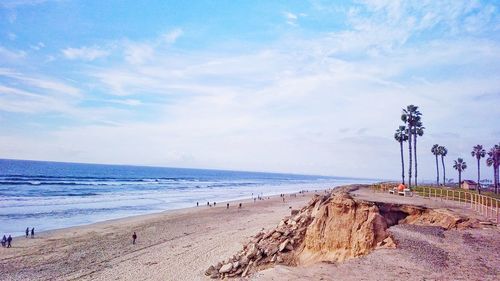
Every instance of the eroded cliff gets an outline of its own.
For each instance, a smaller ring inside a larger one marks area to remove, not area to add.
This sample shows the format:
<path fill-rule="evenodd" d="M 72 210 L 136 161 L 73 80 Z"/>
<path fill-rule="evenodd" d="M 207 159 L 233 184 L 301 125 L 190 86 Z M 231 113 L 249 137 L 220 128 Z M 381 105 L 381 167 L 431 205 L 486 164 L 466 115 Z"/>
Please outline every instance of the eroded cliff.
<path fill-rule="evenodd" d="M 296 265 L 305 265 L 320 262 L 341 262 L 345 260 L 365 255 L 380 247 L 397 247 L 388 229 L 392 225 L 404 223 L 410 224 L 440 226 L 446 229 L 464 227 L 468 227 L 471 223 L 468 218 L 462 217 L 443 209 L 430 209 L 418 206 L 392 204 L 359 200 L 352 198 L 347 192 L 336 192 L 323 196 L 316 196 L 303 209 L 292 211 L 292 215 L 283 219 L 275 229 L 258 233 L 234 256 L 207 269 L 206 275 L 215 278 L 243 276 L 271 266 L 275 264 Z"/>

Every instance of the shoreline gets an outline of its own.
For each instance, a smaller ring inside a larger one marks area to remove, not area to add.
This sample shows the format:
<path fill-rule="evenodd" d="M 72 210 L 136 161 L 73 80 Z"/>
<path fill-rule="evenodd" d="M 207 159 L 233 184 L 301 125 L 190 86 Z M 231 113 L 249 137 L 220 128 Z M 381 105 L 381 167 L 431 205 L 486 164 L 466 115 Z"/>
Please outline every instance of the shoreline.
<path fill-rule="evenodd" d="M 290 209 L 302 208 L 314 194 L 313 190 L 303 194 L 291 193 L 285 195 L 285 204 L 279 195 L 269 196 L 270 199 L 258 200 L 254 203 L 252 199 L 234 201 L 228 210 L 223 202 L 215 207 L 202 206 L 172 210 L 111 220 L 90 224 L 35 233 L 35 238 L 16 237 L 13 241 L 10 249 L 0 248 L 0 270 L 2 277 L 11 280 L 144 280 L 146 275 L 148 280 L 204 280 L 204 270 L 222 257 L 227 256 L 240 249 L 243 243 L 258 231 L 276 226 L 283 217 L 290 214 Z M 138 236 L 137 243 L 133 246 L 131 236 L 135 230 Z M 317 191 L 321 194 L 330 186 Z M 237 208 L 240 201 L 243 209 Z"/>
<path fill-rule="evenodd" d="M 65 227 L 45 230 L 38 232 L 35 225 L 35 237 L 55 234 L 61 231 L 69 230 L 67 231 L 82 229 L 95 225 L 97 226 L 102 225 L 106 225 L 116 223 L 120 223 L 123 221 L 129 220 L 148 219 L 163 215 L 187 212 L 204 208 L 208 208 L 205 201 L 202 205 L 200 201 L 200 206 L 184 207 L 180 208 L 163 210 L 156 212 L 127 216 L 99 221 Z M 219 208 L 229 203 L 234 208 L 231 203 L 253 203 L 253 197 L 246 197 L 242 199 L 229 200 L 217 202 L 224 205 L 216 206 L 210 206 L 209 209 L 214 208 Z M 313 193 L 333 189 L 344 186 L 343 184 L 338 186 L 319 188 L 312 190 L 304 189 L 294 192 L 282 193 L 286 196 L 296 194 L 303 191 L 307 191 L 307 193 Z M 279 195 L 264 196 L 266 201 L 280 196 Z M 24 234 L 12 237 L 17 239 L 22 238 L 26 238 Z M 7 237 L 8 233 L 6 233 Z"/>

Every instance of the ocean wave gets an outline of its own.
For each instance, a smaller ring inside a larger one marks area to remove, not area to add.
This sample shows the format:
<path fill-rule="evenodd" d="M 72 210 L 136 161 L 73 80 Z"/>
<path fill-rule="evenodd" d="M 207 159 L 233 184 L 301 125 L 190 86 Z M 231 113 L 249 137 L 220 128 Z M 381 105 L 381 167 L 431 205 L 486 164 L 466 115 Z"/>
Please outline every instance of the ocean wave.
<path fill-rule="evenodd" d="M 112 186 L 135 185 L 148 185 L 169 184 L 174 182 L 155 180 L 145 181 L 141 180 L 135 181 L 128 181 L 130 180 L 125 181 L 121 180 L 117 181 L 44 181 L 22 180 L 13 181 L 9 180 L 0 181 L 0 185 L 29 185 L 33 186 L 46 185 L 53 185 L 72 186 L 76 185 L 83 186 Z"/>
<path fill-rule="evenodd" d="M 198 181 L 201 179 L 190 177 L 111 177 L 101 176 L 103 177 L 95 176 L 62 176 L 40 175 L 17 175 L 8 174 L 0 176 L 0 180 L 5 181 L 48 181 L 69 181 L 67 180 L 74 181 L 142 181 L 146 182 L 169 181 Z"/>
<path fill-rule="evenodd" d="M 15 220 L 26 219 L 55 218 L 60 218 L 73 217 L 77 215 L 95 215 L 100 213 L 104 213 L 124 211 L 140 211 L 152 209 L 150 207 L 137 205 L 135 206 L 121 206 L 113 207 L 91 208 L 76 208 L 60 210 L 56 210 L 48 212 L 19 213 L 4 214 L 0 214 L 0 220 L 4 219 Z"/>

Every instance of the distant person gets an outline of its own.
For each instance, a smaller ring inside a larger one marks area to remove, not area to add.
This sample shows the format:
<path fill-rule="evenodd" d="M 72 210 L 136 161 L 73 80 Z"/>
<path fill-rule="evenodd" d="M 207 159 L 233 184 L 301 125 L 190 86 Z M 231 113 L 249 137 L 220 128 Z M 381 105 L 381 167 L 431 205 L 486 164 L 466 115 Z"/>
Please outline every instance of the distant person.
<path fill-rule="evenodd" d="M 8 238 L 4 235 L 1 241 L 2 248 L 3 247 L 7 246 L 6 245 L 7 239 Z"/>
<path fill-rule="evenodd" d="M 35 235 L 34 226 L 31 230 L 31 238 L 34 238 Z"/>
<path fill-rule="evenodd" d="M 197 202 L 197 208 L 199 206 L 199 202 Z"/>
<path fill-rule="evenodd" d="M 226 208 L 229 209 L 229 203 L 227 203 Z"/>
<path fill-rule="evenodd" d="M 216 202 L 214 202 L 214 208 L 216 206 Z"/>
<path fill-rule="evenodd" d="M 242 203 L 239 203 L 239 209 L 243 208 L 242 207 Z"/>
<path fill-rule="evenodd" d="M 207 202 L 207 206 L 210 206 L 209 202 Z"/>
<path fill-rule="evenodd" d="M 26 237 L 27 239 L 29 235 L 29 227 L 27 227 L 25 231 Z"/>
<path fill-rule="evenodd" d="M 10 234 L 7 239 L 7 248 L 10 248 L 11 247 L 11 243 L 13 239 L 12 238 Z"/>
<path fill-rule="evenodd" d="M 136 243 L 137 235 L 135 231 L 132 236 L 133 242 L 134 245 Z"/>

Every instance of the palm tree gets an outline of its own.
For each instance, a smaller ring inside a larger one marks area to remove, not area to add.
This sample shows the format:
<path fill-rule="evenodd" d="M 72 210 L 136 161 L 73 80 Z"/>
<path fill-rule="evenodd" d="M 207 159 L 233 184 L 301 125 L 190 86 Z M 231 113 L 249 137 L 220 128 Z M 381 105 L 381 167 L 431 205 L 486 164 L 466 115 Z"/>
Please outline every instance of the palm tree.
<path fill-rule="evenodd" d="M 441 147 L 437 144 L 434 144 L 432 147 L 431 152 L 435 155 L 436 163 L 437 180 L 437 184 L 439 187 L 439 170 L 438 161 L 438 157 L 440 154 L 439 147 Z"/>
<path fill-rule="evenodd" d="M 457 160 L 454 160 L 454 163 L 453 168 L 457 170 L 459 175 L 459 188 L 461 185 L 461 175 L 462 171 L 464 171 L 467 167 L 466 162 L 464 162 L 462 158 L 458 158 Z"/>
<path fill-rule="evenodd" d="M 413 132 L 412 132 L 414 139 L 413 138 L 414 144 L 414 149 L 415 169 L 415 184 L 416 188 L 418 186 L 417 179 L 417 136 L 421 137 L 422 135 L 423 137 L 425 127 L 422 126 L 422 122 L 419 120 L 421 119 L 419 115 L 418 117 L 418 120 L 415 125 Z"/>
<path fill-rule="evenodd" d="M 408 105 L 407 108 L 402 110 L 401 120 L 406 123 L 407 127 L 409 143 L 409 177 L 408 175 L 409 181 L 409 188 L 411 188 L 412 168 L 412 135 L 413 129 L 417 121 L 419 121 L 419 117 L 421 114 L 418 110 L 418 106 L 410 105 Z"/>
<path fill-rule="evenodd" d="M 442 146 L 439 146 L 438 148 L 439 154 L 441 157 L 442 164 L 443 170 L 443 186 L 446 185 L 445 168 L 444 162 L 444 158 L 447 154 L 448 151 L 447 151 L 446 147 Z"/>
<path fill-rule="evenodd" d="M 486 156 L 486 152 L 483 148 L 483 146 L 478 144 L 479 145 L 474 146 L 472 151 L 471 154 L 471 155 L 477 159 L 478 174 L 477 181 L 477 190 L 479 194 L 480 192 L 480 159 Z"/>
<path fill-rule="evenodd" d="M 403 146 L 403 142 L 407 141 L 408 140 L 408 136 L 406 132 L 406 127 L 404 126 L 399 126 L 394 135 L 395 140 L 399 142 L 400 144 L 401 157 L 402 173 L 402 181 L 403 185 L 405 183 L 404 174 L 404 165 Z"/>
<path fill-rule="evenodd" d="M 498 194 L 498 188 L 499 178 L 498 180 L 499 175 L 500 157 L 500 144 L 498 144 L 491 148 L 489 152 L 487 153 L 488 157 L 486 160 L 487 166 L 493 166 L 494 172 L 494 178 L 495 194 Z"/>

